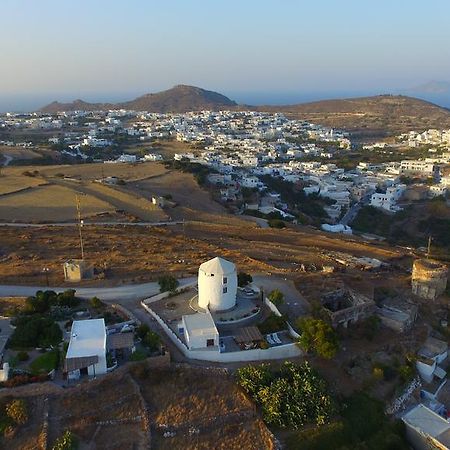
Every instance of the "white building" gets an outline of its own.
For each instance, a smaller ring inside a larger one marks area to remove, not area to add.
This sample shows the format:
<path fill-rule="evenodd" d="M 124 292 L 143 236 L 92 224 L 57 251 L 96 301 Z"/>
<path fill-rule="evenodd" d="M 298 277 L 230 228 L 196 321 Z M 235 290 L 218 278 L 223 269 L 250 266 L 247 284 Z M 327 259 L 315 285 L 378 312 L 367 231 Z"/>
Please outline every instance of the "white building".
<path fill-rule="evenodd" d="M 104 319 L 95 319 L 76 321 L 72 322 L 71 335 L 65 361 L 65 369 L 68 374 L 69 379 L 78 379 L 84 371 L 89 377 L 107 373 L 106 354 L 106 331 Z"/>
<path fill-rule="evenodd" d="M 406 174 L 417 174 L 430 176 L 433 175 L 435 169 L 435 165 L 433 162 L 417 160 L 403 160 L 400 164 L 400 172 Z"/>
<path fill-rule="evenodd" d="M 384 209 L 390 211 L 398 211 L 399 208 L 396 205 L 396 203 L 406 189 L 406 185 L 402 184 L 394 186 L 390 186 L 386 189 L 386 193 L 375 193 L 371 195 L 370 205 L 375 207 Z"/>
<path fill-rule="evenodd" d="M 232 263 L 220 257 L 216 257 L 200 265 L 198 273 L 198 303 L 201 308 L 213 311 L 223 311 L 231 309 L 236 305 L 237 287 L 237 277 L 236 266 Z"/>
<path fill-rule="evenodd" d="M 415 450 L 446 449 L 450 448 L 450 425 L 448 421 L 424 405 L 419 404 L 403 416 L 402 419 L 406 426 L 406 437 Z"/>
<path fill-rule="evenodd" d="M 446 342 L 432 337 L 428 337 L 424 344 L 417 354 L 416 367 L 419 374 L 424 381 L 428 383 L 432 382 L 435 376 L 440 379 L 444 379 L 446 376 L 446 371 L 439 366 L 447 358 L 448 352 L 448 346 Z"/>
<path fill-rule="evenodd" d="M 212 347 L 219 348 L 219 334 L 210 312 L 208 311 L 205 313 L 198 313 L 190 315 L 186 315 L 182 316 L 182 321 L 183 331 L 187 346 L 191 350 Z"/>

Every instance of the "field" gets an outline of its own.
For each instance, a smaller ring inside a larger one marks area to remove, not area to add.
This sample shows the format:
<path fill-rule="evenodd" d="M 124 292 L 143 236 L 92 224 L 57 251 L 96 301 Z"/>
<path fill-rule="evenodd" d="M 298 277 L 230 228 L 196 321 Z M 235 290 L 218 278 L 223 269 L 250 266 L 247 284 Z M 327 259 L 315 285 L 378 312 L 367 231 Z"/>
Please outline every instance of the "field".
<path fill-rule="evenodd" d="M 25 148 L 18 147 L 2 146 L 0 144 L 0 163 L 1 161 L 1 157 L 14 160 L 28 160 L 41 158 L 42 156 L 41 154 L 33 150 Z"/>
<path fill-rule="evenodd" d="M 201 222 L 189 222 L 182 226 L 159 227 L 141 226 L 84 226 L 85 257 L 97 267 L 107 267 L 107 278 L 102 283 L 155 281 L 159 275 L 168 272 L 180 277 L 195 274 L 200 264 L 210 258 L 220 255 L 235 262 L 241 270 L 252 272 L 269 272 L 296 278 L 300 275 L 299 268 L 300 264 L 321 266 L 337 264 L 327 252 L 334 251 L 349 255 L 374 257 L 386 261 L 399 256 L 399 252 L 383 246 L 370 245 L 356 238 L 345 238 L 332 236 L 305 228 L 278 230 L 257 228 L 255 224 L 247 223 L 245 227 Z M 43 283 L 42 267 L 50 267 L 50 284 L 63 283 L 62 263 L 68 259 L 79 257 L 79 242 L 77 227 L 61 227 L 56 229 L 51 227 L 25 228 L 2 227 L 0 235 L 0 283 L 39 284 Z"/>
<path fill-rule="evenodd" d="M 14 393 L 24 398 L 29 408 L 29 420 L 14 436 L 2 439 L 1 446 L 12 450 L 51 447 L 67 428 L 76 436 L 80 449 L 92 448 L 126 450 L 150 448 L 159 449 L 184 449 L 188 450 L 217 448 L 222 450 L 253 449 L 274 449 L 272 437 L 249 400 L 243 395 L 232 380 L 222 373 L 209 373 L 204 370 L 167 368 L 162 369 L 146 368 L 145 364 L 137 364 L 130 368 L 124 368 L 96 380 L 65 390 L 52 389 L 49 393 L 40 392 L 36 386 L 29 386 Z M 48 411 L 48 435 L 43 434 L 44 415 Z M 173 433 L 173 437 L 162 437 L 167 430 Z"/>
<path fill-rule="evenodd" d="M 142 164 L 98 164 L 8 167 L 3 170 L 0 179 L 0 221 L 31 222 L 35 223 L 58 222 L 72 222 L 76 219 L 75 196 L 82 193 L 81 204 L 82 216 L 92 222 L 96 221 L 95 215 L 102 216 L 97 221 L 126 222 L 133 221 L 156 222 L 171 220 L 198 220 L 247 226 L 247 222 L 230 215 L 223 207 L 213 200 L 207 191 L 199 187 L 192 175 L 166 169 L 162 163 L 144 163 Z M 171 196 L 172 202 L 164 210 L 152 204 L 151 199 L 154 195 Z M 112 186 L 94 182 L 99 179 L 113 176 L 123 180 L 122 184 Z"/>
<path fill-rule="evenodd" d="M 61 186 L 51 185 L 37 186 L 29 190 L 0 196 L 0 216 L 3 221 L 32 222 L 39 220 L 45 220 L 51 222 L 56 222 L 76 219 L 76 204 L 75 199 L 76 193 L 72 190 Z M 87 217 L 101 213 L 114 211 L 111 205 L 93 196 L 83 195 L 83 215 Z"/>

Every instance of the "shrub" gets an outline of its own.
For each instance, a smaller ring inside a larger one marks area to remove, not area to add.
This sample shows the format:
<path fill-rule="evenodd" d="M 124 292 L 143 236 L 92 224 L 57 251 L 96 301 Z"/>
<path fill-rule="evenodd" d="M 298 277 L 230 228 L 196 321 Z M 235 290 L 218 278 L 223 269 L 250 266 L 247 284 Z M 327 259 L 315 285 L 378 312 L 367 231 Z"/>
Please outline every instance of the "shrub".
<path fill-rule="evenodd" d="M 159 277 L 158 281 L 160 288 L 160 292 L 165 292 L 169 291 L 171 292 L 175 291 L 178 286 L 178 281 L 174 276 L 167 274 L 160 277 Z"/>
<path fill-rule="evenodd" d="M 97 297 L 92 297 L 89 302 L 91 307 L 92 307 L 95 309 L 99 309 L 103 306 L 104 306 L 103 302 Z"/>
<path fill-rule="evenodd" d="M 274 305 L 278 307 L 282 305 L 284 302 L 284 295 L 279 289 L 275 289 L 269 294 L 268 298 Z"/>
<path fill-rule="evenodd" d="M 268 318 L 258 325 L 258 328 L 262 334 L 265 334 L 277 332 L 286 329 L 286 321 L 285 317 L 281 316 L 282 317 L 275 315 L 273 312 Z"/>
<path fill-rule="evenodd" d="M 5 409 L 7 416 L 11 419 L 16 423 L 20 425 L 25 424 L 28 420 L 28 414 L 26 404 L 23 399 L 16 399 L 7 404 Z"/>
<path fill-rule="evenodd" d="M 67 430 L 57 439 L 52 448 L 52 450 L 76 450 L 78 447 L 78 443 L 74 435 L 70 430 Z"/>

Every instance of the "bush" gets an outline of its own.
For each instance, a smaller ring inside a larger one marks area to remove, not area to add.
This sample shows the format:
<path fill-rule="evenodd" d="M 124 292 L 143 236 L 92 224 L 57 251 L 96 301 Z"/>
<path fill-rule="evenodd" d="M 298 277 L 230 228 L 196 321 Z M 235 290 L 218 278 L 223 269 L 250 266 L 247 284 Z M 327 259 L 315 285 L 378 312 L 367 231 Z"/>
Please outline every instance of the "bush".
<path fill-rule="evenodd" d="M 306 351 L 311 351 L 324 358 L 329 359 L 334 357 L 339 348 L 339 345 L 337 336 L 331 325 L 321 319 L 316 319 L 311 317 L 309 318 L 302 318 L 297 321 L 297 325 L 301 332 L 300 338 L 298 340 L 298 344 Z"/>
<path fill-rule="evenodd" d="M 18 361 L 27 361 L 29 358 L 29 354 L 25 351 L 20 351 L 17 353 L 17 357 Z"/>
<path fill-rule="evenodd" d="M 78 443 L 74 435 L 70 430 L 66 430 L 63 434 L 63 435 L 58 438 L 52 448 L 52 450 L 76 450 L 78 447 Z"/>
<path fill-rule="evenodd" d="M 251 275 L 247 273 L 243 272 L 239 272 L 237 276 L 238 282 L 238 286 L 240 287 L 244 287 L 253 281 L 253 279 Z"/>
<path fill-rule="evenodd" d="M 273 312 L 268 318 L 258 325 L 258 328 L 262 334 L 267 334 L 277 332 L 286 329 L 286 321 L 285 317 L 281 316 L 282 317 L 275 315 Z"/>
<path fill-rule="evenodd" d="M 170 275 L 164 275 L 160 277 L 159 276 L 158 282 L 160 286 L 160 292 L 168 292 L 166 291 L 174 292 L 178 286 L 178 281 L 174 276 Z"/>
<path fill-rule="evenodd" d="M 130 361 L 140 361 L 145 360 L 148 356 L 144 351 L 140 350 L 136 350 L 132 355 L 131 354 Z"/>
<path fill-rule="evenodd" d="M 152 352 L 154 352 L 158 350 L 160 346 L 161 341 L 159 335 L 156 333 L 152 331 L 148 331 L 144 337 L 142 341 L 143 345 L 144 345 Z"/>
<path fill-rule="evenodd" d="M 26 404 L 23 399 L 16 399 L 7 404 L 5 409 L 8 417 L 13 420 L 16 424 L 21 425 L 25 424 L 28 420 L 28 414 Z"/>
<path fill-rule="evenodd" d="M 95 309 L 99 309 L 104 306 L 104 303 L 97 297 L 92 297 L 89 302 L 91 307 Z"/>
<path fill-rule="evenodd" d="M 275 289 L 269 294 L 268 298 L 274 305 L 278 307 L 282 305 L 284 302 L 284 295 L 279 289 Z"/>
<path fill-rule="evenodd" d="M 142 324 L 138 326 L 136 330 L 136 335 L 141 339 L 143 339 L 145 336 L 150 330 L 149 326 L 145 324 Z"/>

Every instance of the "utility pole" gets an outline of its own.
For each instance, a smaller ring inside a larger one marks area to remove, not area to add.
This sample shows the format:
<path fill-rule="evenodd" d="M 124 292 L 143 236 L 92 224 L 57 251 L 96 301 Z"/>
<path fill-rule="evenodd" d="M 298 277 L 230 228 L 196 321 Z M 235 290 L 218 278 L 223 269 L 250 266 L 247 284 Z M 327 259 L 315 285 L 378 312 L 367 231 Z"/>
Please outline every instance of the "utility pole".
<path fill-rule="evenodd" d="M 78 195 L 76 195 L 76 199 L 77 213 L 78 221 L 79 235 L 80 241 L 81 255 L 81 259 L 84 260 L 84 247 L 82 234 L 82 230 L 83 222 L 81 218 L 81 208 L 80 199 Z"/>
<path fill-rule="evenodd" d="M 430 235 L 428 240 L 427 253 L 427 259 L 431 258 L 430 257 L 431 249 L 432 236 Z"/>

